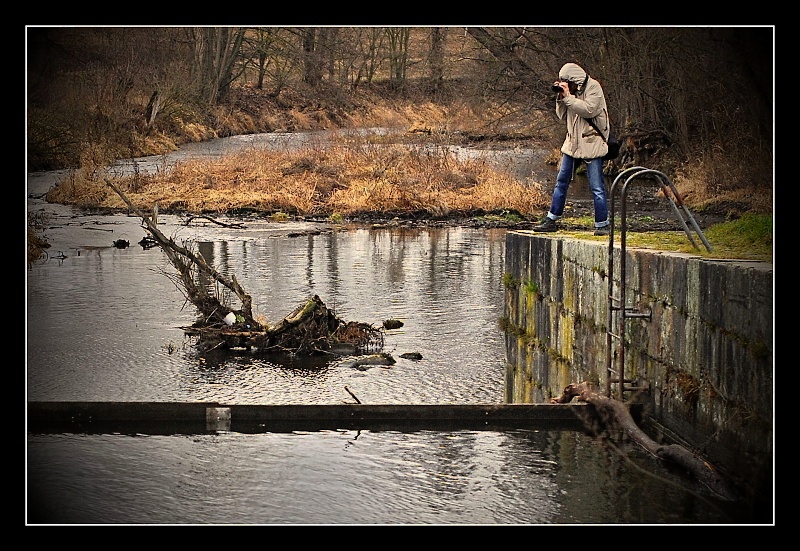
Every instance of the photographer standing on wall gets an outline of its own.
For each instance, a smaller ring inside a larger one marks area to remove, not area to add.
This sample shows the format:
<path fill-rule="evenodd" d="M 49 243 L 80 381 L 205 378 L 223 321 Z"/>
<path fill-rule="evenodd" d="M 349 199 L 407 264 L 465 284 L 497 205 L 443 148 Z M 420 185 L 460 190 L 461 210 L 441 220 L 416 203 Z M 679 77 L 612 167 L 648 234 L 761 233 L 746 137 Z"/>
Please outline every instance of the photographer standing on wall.
<path fill-rule="evenodd" d="M 559 70 L 559 80 L 553 84 L 553 91 L 558 93 L 556 100 L 556 114 L 559 118 L 566 121 L 566 137 L 561 149 L 562 157 L 549 212 L 543 220 L 532 228 L 535 232 L 552 232 L 558 230 L 557 220 L 563 215 L 567 194 L 577 163 L 581 161 L 586 162 L 586 169 L 594 204 L 595 228 L 594 235 L 609 235 L 609 229 L 607 196 L 603 171 L 603 158 L 608 151 L 606 140 L 610 134 L 610 128 L 605 97 L 600 83 L 591 77 L 576 63 L 567 63 Z M 594 119 L 595 126 L 603 132 L 602 137 L 586 119 Z"/>

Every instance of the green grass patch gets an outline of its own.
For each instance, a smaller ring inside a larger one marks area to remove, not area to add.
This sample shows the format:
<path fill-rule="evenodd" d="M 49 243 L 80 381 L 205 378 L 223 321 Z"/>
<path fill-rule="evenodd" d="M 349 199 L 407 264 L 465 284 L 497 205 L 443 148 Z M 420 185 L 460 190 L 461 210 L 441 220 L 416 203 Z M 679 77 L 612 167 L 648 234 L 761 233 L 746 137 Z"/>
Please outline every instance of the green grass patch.
<path fill-rule="evenodd" d="M 713 225 L 703 230 L 703 234 L 713 249 L 709 252 L 690 224 L 691 236 L 698 248 L 694 247 L 684 231 L 668 231 L 626 232 L 626 247 L 655 249 L 672 252 L 690 253 L 706 258 L 736 259 L 773 262 L 773 215 L 755 214 L 747 214 L 738 219 Z M 575 218 L 570 225 L 564 224 L 565 220 L 560 220 L 563 229 L 560 233 L 580 238 L 602 241 L 608 241 L 607 236 L 594 236 L 591 231 L 586 229 L 586 220 Z M 615 244 L 620 241 L 619 227 L 615 227 Z"/>
<path fill-rule="evenodd" d="M 728 246 L 744 248 L 759 248 L 768 247 L 771 251 L 773 240 L 773 221 L 771 215 L 745 214 L 739 219 L 722 223 L 712 226 L 704 233 L 708 239 L 727 244 Z"/>

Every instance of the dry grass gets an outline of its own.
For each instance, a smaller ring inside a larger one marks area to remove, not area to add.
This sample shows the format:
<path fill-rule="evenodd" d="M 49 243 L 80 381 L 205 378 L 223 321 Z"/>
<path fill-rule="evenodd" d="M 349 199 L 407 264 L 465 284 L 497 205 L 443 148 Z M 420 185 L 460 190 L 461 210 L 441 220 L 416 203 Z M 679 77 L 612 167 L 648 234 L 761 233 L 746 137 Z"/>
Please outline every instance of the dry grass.
<path fill-rule="evenodd" d="M 520 183 L 511 175 L 479 160 L 456 160 L 449 150 L 435 145 L 375 145 L 364 139 L 350 139 L 345 142 L 288 152 L 263 149 L 246 150 L 220 159 L 186 161 L 168 171 L 150 175 L 137 175 L 116 181 L 136 207 L 149 211 L 156 202 L 161 212 L 225 212 L 244 209 L 268 213 L 283 212 L 301 216 L 329 216 L 335 213 L 344 216 L 391 213 L 395 214 L 423 212 L 436 216 L 472 211 L 515 210 L 522 214 L 538 214 L 549 204 L 549 193 L 540 187 Z M 102 180 L 102 170 L 83 169 L 74 173 L 48 194 L 47 201 L 102 208 L 125 208 L 122 201 Z"/>
<path fill-rule="evenodd" d="M 691 160 L 676 171 L 674 182 L 685 203 L 691 206 L 693 210 L 700 212 L 704 210 L 737 216 L 747 213 L 772 214 L 774 205 L 773 187 L 774 179 L 774 168 L 772 164 L 772 156 L 768 152 L 760 155 L 743 153 L 737 150 L 729 151 L 715 150 L 701 158 Z"/>

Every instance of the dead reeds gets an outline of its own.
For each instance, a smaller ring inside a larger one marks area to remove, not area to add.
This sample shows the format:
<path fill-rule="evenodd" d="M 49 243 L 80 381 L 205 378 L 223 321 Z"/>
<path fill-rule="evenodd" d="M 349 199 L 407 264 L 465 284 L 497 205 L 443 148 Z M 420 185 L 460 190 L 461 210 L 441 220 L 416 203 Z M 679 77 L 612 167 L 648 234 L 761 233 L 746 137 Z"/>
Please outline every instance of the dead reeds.
<path fill-rule="evenodd" d="M 137 208 L 149 211 L 156 202 L 162 212 L 227 212 L 235 210 L 252 210 L 269 214 L 280 212 L 301 216 L 346 216 L 389 213 L 395 214 L 426 212 L 431 215 L 445 215 L 454 212 L 513 210 L 523 214 L 539 213 L 547 204 L 550 196 L 537 184 L 522 183 L 507 172 L 479 159 L 458 160 L 447 147 L 434 145 L 375 144 L 365 138 L 304 147 L 290 152 L 253 148 L 215 159 L 190 160 L 177 163 L 173 168 L 153 174 L 140 174 L 114 179 Z M 119 197 L 109 192 L 100 178 L 100 170 L 83 169 L 74 173 L 49 193 L 48 201 L 104 208 L 126 208 Z"/>

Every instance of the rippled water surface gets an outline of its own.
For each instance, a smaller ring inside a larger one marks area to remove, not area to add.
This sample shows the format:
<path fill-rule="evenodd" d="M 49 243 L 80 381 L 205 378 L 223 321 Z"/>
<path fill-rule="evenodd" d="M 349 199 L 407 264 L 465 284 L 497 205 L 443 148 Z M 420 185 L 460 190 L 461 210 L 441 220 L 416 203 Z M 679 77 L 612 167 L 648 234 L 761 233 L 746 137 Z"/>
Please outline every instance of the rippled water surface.
<path fill-rule="evenodd" d="M 179 328 L 194 321 L 195 312 L 168 275 L 175 272 L 161 250 L 135 246 L 144 232 L 129 218 L 120 215 L 98 222 L 90 217 L 75 232 L 110 229 L 104 240 L 127 239 L 135 244 L 123 250 L 111 247 L 66 249 L 69 257 L 34 266 L 28 276 L 28 398 L 38 400 L 185 401 L 216 401 L 236 403 L 336 403 L 348 398 L 344 384 L 367 403 L 493 403 L 503 402 L 503 340 L 496 321 L 502 314 L 503 231 L 457 229 L 401 230 L 339 229 L 315 235 L 288 237 L 309 224 L 250 223 L 247 230 L 223 230 L 162 225 L 162 233 L 192 240 L 207 260 L 229 276 L 234 274 L 253 298 L 254 313 L 276 323 L 309 297 L 317 295 L 344 320 L 364 321 L 379 326 L 388 318 L 401 319 L 404 327 L 386 332 L 384 351 L 392 352 L 398 362 L 389 369 L 378 367 L 365 371 L 339 366 L 336 358 L 280 358 L 280 363 L 260 354 L 198 354 Z M 406 360 L 398 356 L 406 352 L 420 352 L 422 361 Z"/>
<path fill-rule="evenodd" d="M 59 435 L 28 436 L 28 518 L 32 523 L 131 524 L 594 524 L 727 523 L 734 513 L 721 504 L 688 494 L 674 474 L 655 477 L 640 470 L 636 462 L 647 462 L 638 449 L 627 450 L 627 459 L 580 432 L 511 430 L 507 431 L 410 432 L 328 431 L 309 433 L 220 434 L 191 436 Z"/>

